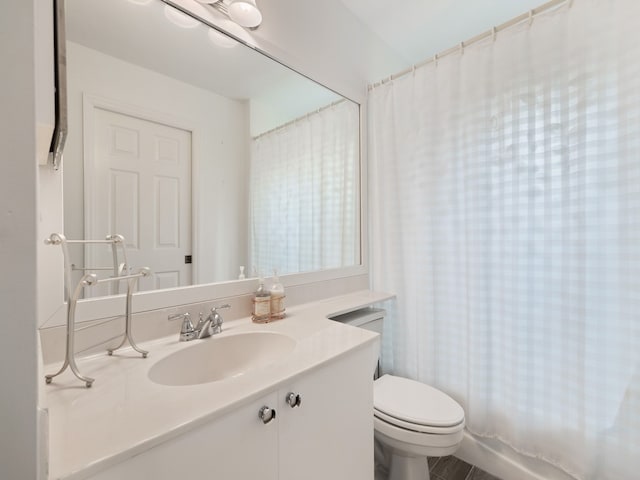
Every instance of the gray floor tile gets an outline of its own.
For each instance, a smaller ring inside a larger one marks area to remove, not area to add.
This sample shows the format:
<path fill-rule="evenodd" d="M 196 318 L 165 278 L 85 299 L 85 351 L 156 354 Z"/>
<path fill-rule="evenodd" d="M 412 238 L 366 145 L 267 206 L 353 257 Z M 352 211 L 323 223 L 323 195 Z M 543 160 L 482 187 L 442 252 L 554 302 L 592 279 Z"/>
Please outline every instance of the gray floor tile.
<path fill-rule="evenodd" d="M 473 468 L 467 477 L 466 480 L 500 480 L 499 478 L 492 475 L 476 467 L 473 467 Z"/>
<path fill-rule="evenodd" d="M 442 457 L 431 471 L 432 474 L 447 480 L 466 480 L 467 476 L 473 467 L 465 462 L 453 456 L 448 456 L 446 457 Z"/>

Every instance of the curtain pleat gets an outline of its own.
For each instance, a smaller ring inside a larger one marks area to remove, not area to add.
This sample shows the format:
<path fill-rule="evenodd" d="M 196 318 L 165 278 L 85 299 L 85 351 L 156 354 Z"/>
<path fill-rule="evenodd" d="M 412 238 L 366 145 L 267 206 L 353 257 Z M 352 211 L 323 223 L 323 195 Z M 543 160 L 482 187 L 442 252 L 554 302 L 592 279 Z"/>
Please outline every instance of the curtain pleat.
<path fill-rule="evenodd" d="M 581 479 L 633 479 L 640 470 L 640 161 L 640 45 L 637 27 L 640 3 L 633 0 L 577 0 L 474 44 L 374 89 L 368 98 L 369 122 L 371 273 L 374 288 L 398 293 L 398 300 L 385 327 L 383 351 L 384 368 L 429 383 L 449 393 L 464 406 L 470 432 L 499 440 L 520 452 L 542 459 Z"/>
<path fill-rule="evenodd" d="M 354 265 L 360 263 L 359 239 L 359 142 L 359 114 L 357 106 L 350 102 L 344 101 L 319 111 L 281 128 L 254 139 L 251 144 L 250 179 L 251 265 L 266 275 L 276 269 L 280 274 L 295 273 Z"/>

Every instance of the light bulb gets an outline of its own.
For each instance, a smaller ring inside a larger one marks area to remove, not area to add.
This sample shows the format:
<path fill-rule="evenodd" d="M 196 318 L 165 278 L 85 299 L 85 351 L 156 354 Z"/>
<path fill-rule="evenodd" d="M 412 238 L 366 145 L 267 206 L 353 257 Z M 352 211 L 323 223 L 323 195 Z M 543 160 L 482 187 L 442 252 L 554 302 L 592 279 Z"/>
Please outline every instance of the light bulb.
<path fill-rule="evenodd" d="M 251 28 L 259 26 L 262 20 L 262 14 L 256 5 L 255 0 L 234 0 L 228 7 L 229 17 L 235 22 L 244 27 Z"/>

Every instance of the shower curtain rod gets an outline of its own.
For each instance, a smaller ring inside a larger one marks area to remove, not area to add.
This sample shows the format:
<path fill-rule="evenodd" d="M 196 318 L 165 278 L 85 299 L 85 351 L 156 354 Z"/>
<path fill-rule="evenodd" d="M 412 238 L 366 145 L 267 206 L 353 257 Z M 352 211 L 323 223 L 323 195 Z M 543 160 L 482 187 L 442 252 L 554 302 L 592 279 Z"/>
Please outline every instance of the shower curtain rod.
<path fill-rule="evenodd" d="M 333 107 L 340 104 L 349 99 L 343 98 L 329 104 L 312 111 L 300 117 L 294 119 L 283 124 L 279 126 L 266 131 L 252 138 L 253 140 L 257 140 L 264 136 L 285 128 L 300 121 L 308 118 L 313 115 L 317 114 L 325 110 Z"/>
<path fill-rule="evenodd" d="M 495 37 L 497 33 L 525 21 L 532 22 L 535 16 L 548 11 L 559 7 L 566 3 L 570 8 L 575 0 L 552 0 L 544 4 L 495 27 L 487 31 L 462 42 L 439 53 L 428 59 L 390 76 L 382 80 L 369 85 L 368 90 L 370 91 L 391 81 L 404 76 L 432 62 L 436 62 L 441 58 L 453 53 L 464 51 L 464 48 L 472 44 L 489 37 Z"/>

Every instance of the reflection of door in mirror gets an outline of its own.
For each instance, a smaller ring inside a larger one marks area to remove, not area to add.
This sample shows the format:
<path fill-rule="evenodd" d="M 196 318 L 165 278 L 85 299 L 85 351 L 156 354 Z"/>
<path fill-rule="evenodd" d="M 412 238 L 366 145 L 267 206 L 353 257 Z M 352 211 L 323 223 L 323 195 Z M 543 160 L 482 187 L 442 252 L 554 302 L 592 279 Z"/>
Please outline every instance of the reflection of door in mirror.
<path fill-rule="evenodd" d="M 84 138 L 88 153 L 85 166 L 86 203 L 85 220 L 87 238 L 103 238 L 107 235 L 116 233 L 125 236 L 129 266 L 153 265 L 153 276 L 140 281 L 140 290 L 177 287 L 192 284 L 191 264 L 185 264 L 185 257 L 191 253 L 191 132 L 160 123 L 99 108 L 91 108 L 93 129 L 87 128 L 89 138 Z M 87 248 L 87 259 L 91 265 L 109 265 L 111 254 L 110 248 Z M 115 291 L 100 291 L 96 288 L 91 291 L 91 295 L 104 295 Z"/>

